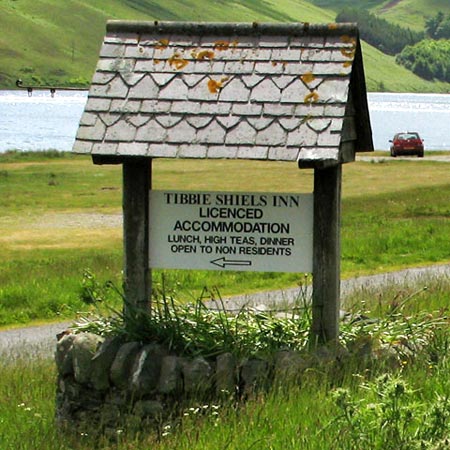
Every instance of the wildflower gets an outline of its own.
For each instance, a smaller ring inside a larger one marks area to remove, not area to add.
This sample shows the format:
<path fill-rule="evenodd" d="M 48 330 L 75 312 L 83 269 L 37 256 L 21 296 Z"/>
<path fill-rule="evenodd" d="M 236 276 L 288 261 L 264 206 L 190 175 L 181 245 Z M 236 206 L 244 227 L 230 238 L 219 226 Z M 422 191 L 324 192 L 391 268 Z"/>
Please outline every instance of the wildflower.
<path fill-rule="evenodd" d="M 171 426 L 170 424 L 166 424 L 168 425 L 164 426 L 162 436 L 163 437 L 167 436 L 171 434 Z M 188 413 L 187 415 L 189 415 Z"/>

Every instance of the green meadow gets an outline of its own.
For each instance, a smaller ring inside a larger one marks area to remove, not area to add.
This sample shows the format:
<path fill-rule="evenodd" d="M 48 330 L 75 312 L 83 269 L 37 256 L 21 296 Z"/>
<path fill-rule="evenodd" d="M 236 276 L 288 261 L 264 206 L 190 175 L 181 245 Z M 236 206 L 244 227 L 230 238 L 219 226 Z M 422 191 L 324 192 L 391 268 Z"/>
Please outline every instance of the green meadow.
<path fill-rule="evenodd" d="M 0 155 L 0 247 L 0 327 L 75 317 L 99 307 L 120 307 L 122 300 L 117 292 L 121 290 L 122 251 L 121 202 L 121 166 L 95 166 L 88 157 L 48 152 L 34 155 L 11 153 Z M 428 161 L 397 160 L 380 163 L 358 162 L 344 166 L 342 218 L 342 277 L 391 271 L 401 268 L 447 262 L 450 251 L 450 224 L 448 164 Z M 275 162 L 155 160 L 153 172 L 153 188 L 160 189 L 301 192 L 312 192 L 313 170 L 298 170 L 295 164 Z M 205 289 L 219 291 L 221 296 L 294 286 L 303 280 L 303 274 L 292 274 L 210 271 L 154 270 L 153 276 L 154 287 L 163 285 L 183 301 L 191 301 L 198 298 Z M 93 306 L 89 293 L 93 292 L 102 301 Z M 108 289 L 111 282 L 117 289 Z"/>
<path fill-rule="evenodd" d="M 62 431 L 55 423 L 55 366 L 51 357 L 37 356 L 33 349 L 24 349 L 16 359 L 2 354 L 0 385 L 0 441 L 2 449 L 36 450 L 139 450 L 253 450 L 310 449 L 435 450 L 448 448 L 450 435 L 450 374 L 448 316 L 450 297 L 450 279 L 432 277 L 418 282 L 357 291 L 345 301 L 345 309 L 373 319 L 341 325 L 342 343 L 364 346 L 369 341 L 375 349 L 406 342 L 415 351 L 403 353 L 395 369 L 384 360 L 369 362 L 362 356 L 339 366 L 327 364 L 308 370 L 298 382 L 281 383 L 242 402 L 213 400 L 186 404 L 182 414 L 151 426 L 134 428 L 133 422 L 99 435 L 92 429 Z M 95 166 L 89 158 L 54 152 L 38 154 L 10 153 L 0 155 L 0 246 L 0 322 L 5 326 L 75 317 L 82 313 L 120 307 L 121 297 L 108 287 L 111 280 L 120 292 L 122 262 L 121 195 L 121 168 L 117 166 Z M 412 266 L 448 263 L 450 223 L 448 164 L 410 159 L 352 163 L 343 167 L 342 266 L 343 277 L 390 271 Z M 231 161 L 154 160 L 153 188 L 290 192 L 312 192 L 313 171 L 296 169 L 296 164 Z M 178 271 L 153 271 L 156 290 L 163 285 L 170 295 L 185 302 L 198 298 L 205 287 L 223 295 L 292 286 L 305 280 L 303 274 Z M 308 330 L 308 313 L 302 321 Z"/>
<path fill-rule="evenodd" d="M 0 441 L 3 449 L 12 450 L 94 450 L 215 450 L 219 449 L 240 450 L 321 450 L 325 449 L 356 450 L 363 448 L 374 450 L 443 450 L 448 448 L 450 436 L 450 374 L 448 314 L 450 279 L 429 277 L 415 284 L 406 284 L 395 287 L 369 289 L 355 294 L 347 305 L 353 312 L 367 315 L 372 321 L 358 321 L 340 326 L 342 343 L 362 348 L 369 342 L 375 351 L 383 345 L 386 349 L 400 342 L 406 343 L 398 364 L 393 365 L 386 360 L 368 360 L 363 353 L 355 358 L 341 360 L 340 364 L 324 363 L 303 373 L 300 381 L 281 381 L 268 390 L 254 394 L 242 402 L 214 399 L 185 403 L 180 415 L 152 424 L 125 422 L 122 428 L 110 429 L 104 434 L 86 424 L 79 430 L 70 429 L 63 431 L 55 424 L 55 365 L 51 358 L 32 355 L 25 348 L 15 360 L 2 355 L 2 375 L 0 379 Z"/>

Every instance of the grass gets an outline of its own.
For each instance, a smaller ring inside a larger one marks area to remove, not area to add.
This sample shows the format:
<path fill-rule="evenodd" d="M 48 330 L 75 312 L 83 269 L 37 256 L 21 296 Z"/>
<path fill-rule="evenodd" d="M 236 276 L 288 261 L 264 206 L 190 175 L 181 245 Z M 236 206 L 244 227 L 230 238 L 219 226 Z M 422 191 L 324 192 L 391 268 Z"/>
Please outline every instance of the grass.
<path fill-rule="evenodd" d="M 110 280 L 120 289 L 122 264 L 122 229 L 120 223 L 121 199 L 121 175 L 119 166 L 94 166 L 88 158 L 53 154 L 23 155 L 24 161 L 12 153 L 0 156 L 0 207 L 2 211 L 0 218 L 0 325 L 72 317 L 90 308 L 81 295 L 84 271 L 88 268 L 101 286 Z M 403 267 L 448 262 L 450 227 L 448 201 L 450 190 L 448 179 L 448 164 L 422 161 L 419 167 L 415 161 L 389 161 L 382 163 L 353 163 L 345 166 L 343 184 L 342 244 L 342 277 L 387 271 Z M 155 189 L 268 191 L 279 192 L 312 192 L 313 171 L 299 171 L 294 164 L 280 163 L 225 161 L 178 161 L 156 160 L 154 166 L 153 184 Z M 287 274 L 209 271 L 154 271 L 155 286 L 161 282 L 162 273 L 170 285 L 186 300 L 196 299 L 204 287 L 217 288 L 223 296 L 296 285 L 302 278 L 302 274 Z M 122 303 L 120 297 L 111 294 L 108 304 L 117 307 Z M 414 188 L 411 187 L 411 172 L 414 172 Z M 107 227 L 101 222 L 106 218 L 111 224 Z"/>
<path fill-rule="evenodd" d="M 375 12 L 381 13 L 384 18 L 400 25 L 408 27 L 414 30 L 418 30 L 423 31 L 426 19 L 436 15 L 440 11 L 447 15 L 450 11 L 450 4 L 445 0 L 403 0 L 392 7 L 386 10 L 381 6 L 374 9 Z"/>
<path fill-rule="evenodd" d="M 131 0 L 124 2 L 117 0 L 91 2 L 68 0 L 62 3 L 54 0 L 5 0 L 0 5 L 0 26 L 2 30 L 0 58 L 2 69 L 0 73 L 0 87 L 12 89 L 17 78 L 21 78 L 26 83 L 60 85 L 88 85 L 93 74 L 107 19 L 218 21 L 262 21 L 327 23 L 334 21 L 335 12 L 326 8 L 320 8 L 305 0 L 257 0 L 247 1 L 239 0 L 220 2 L 201 0 L 168 0 L 163 4 L 149 0 Z M 423 80 L 396 64 L 393 57 L 387 56 L 368 45 L 364 45 L 364 60 L 368 89 L 372 91 L 411 92 L 448 92 L 450 84 Z M 407 7 L 391 19 L 423 23 L 423 16 L 417 21 L 418 14 L 433 14 L 445 9 L 434 0 L 432 7 L 427 4 L 426 9 L 410 9 L 410 0 Z"/>
<path fill-rule="evenodd" d="M 395 194 L 379 194 L 368 202 L 366 198 L 352 198 L 345 202 L 343 208 L 342 233 L 343 246 L 342 255 L 344 271 L 354 272 L 359 271 L 361 267 L 370 272 L 388 271 L 395 267 L 408 266 L 413 258 L 417 266 L 446 261 L 449 250 L 445 233 L 449 232 L 449 222 L 450 210 L 446 199 L 450 191 L 450 185 L 445 187 L 431 187 L 427 189 L 416 188 Z"/>
<path fill-rule="evenodd" d="M 435 15 L 439 10 L 446 14 L 450 13 L 450 4 L 445 0 L 404 0 L 396 2 L 387 2 L 383 0 L 366 0 L 364 7 L 368 9 L 373 13 L 387 20 L 405 27 L 418 31 L 423 31 L 426 19 Z M 311 3 L 321 7 L 339 12 L 346 7 L 355 7 L 353 0 L 312 0 Z"/>
<path fill-rule="evenodd" d="M 448 449 L 450 406 L 450 361 L 448 355 L 450 340 L 447 315 L 450 279 L 423 279 L 417 284 L 380 290 L 375 297 L 371 292 L 360 293 L 356 300 L 359 312 L 381 321 L 358 321 L 343 327 L 343 338 L 356 342 L 371 340 L 372 345 L 402 341 L 412 345 L 421 341 L 421 351 L 403 359 L 400 369 L 390 370 L 383 364 L 364 364 L 362 359 L 337 366 L 325 365 L 306 371 L 300 384 L 284 383 L 254 396 L 240 404 L 214 401 L 187 405 L 182 417 L 160 424 L 158 430 L 147 429 L 135 436 L 122 429 L 110 430 L 115 437 L 95 439 L 88 431 L 79 434 L 61 433 L 54 423 L 54 397 L 55 369 L 52 360 L 44 358 L 30 359 L 25 350 L 20 358 L 14 361 L 4 357 L 0 385 L 0 441 L 4 449 L 89 450 L 97 448 L 107 450 L 151 449 L 156 450 L 277 449 L 360 449 L 361 445 L 372 450 L 401 449 Z"/>
<path fill-rule="evenodd" d="M 310 314 L 305 307 L 310 301 L 305 288 L 295 303 L 288 306 L 274 305 L 274 310 L 259 311 L 243 307 L 235 313 L 227 313 L 224 302 L 221 309 L 211 309 L 206 307 L 201 296 L 197 301 L 188 304 L 178 303 L 173 294 L 155 295 L 151 314 L 130 307 L 126 313 L 117 312 L 104 316 L 90 316 L 77 321 L 73 328 L 77 332 L 90 332 L 104 336 L 122 336 L 128 342 L 152 343 L 157 342 L 178 356 L 213 358 L 221 354 L 230 352 L 237 358 L 266 358 L 281 349 L 303 350 L 307 346 L 310 323 Z M 282 318 L 274 316 L 273 311 L 277 311 L 286 316 Z M 220 305 L 220 295 L 215 293 L 216 299 Z"/>

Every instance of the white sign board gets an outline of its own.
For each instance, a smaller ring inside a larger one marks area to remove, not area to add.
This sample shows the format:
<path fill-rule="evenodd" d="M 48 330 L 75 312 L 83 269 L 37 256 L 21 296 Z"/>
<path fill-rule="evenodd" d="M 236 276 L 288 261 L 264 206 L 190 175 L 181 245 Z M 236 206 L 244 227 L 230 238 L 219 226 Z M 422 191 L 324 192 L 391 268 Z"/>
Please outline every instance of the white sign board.
<path fill-rule="evenodd" d="M 150 268 L 163 268 L 223 270 L 278 272 L 312 272 L 313 224 L 313 194 L 217 192 L 150 191 L 150 233 L 149 240 Z"/>

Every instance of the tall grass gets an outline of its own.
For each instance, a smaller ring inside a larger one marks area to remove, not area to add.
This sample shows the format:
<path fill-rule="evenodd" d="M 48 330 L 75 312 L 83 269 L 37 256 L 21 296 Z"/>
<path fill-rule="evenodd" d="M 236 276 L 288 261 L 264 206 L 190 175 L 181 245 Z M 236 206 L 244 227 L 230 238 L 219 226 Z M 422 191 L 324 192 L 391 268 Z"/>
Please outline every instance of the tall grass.
<path fill-rule="evenodd" d="M 163 291 L 161 295 L 155 294 L 153 299 L 151 312 L 139 310 L 128 304 L 126 315 L 121 311 L 115 311 L 113 315 L 82 318 L 73 328 L 75 332 L 88 331 L 105 336 L 118 335 L 129 341 L 146 343 L 157 342 L 177 355 L 191 357 L 200 356 L 212 358 L 229 351 L 239 358 L 258 357 L 266 357 L 280 350 L 299 350 L 307 347 L 310 324 L 310 314 L 307 306 L 312 302 L 308 295 L 308 291 L 304 285 L 294 302 L 284 306 L 275 303 L 272 309 L 251 308 L 244 304 L 236 311 L 228 311 L 218 292 L 208 293 L 207 298 L 214 297 L 213 307 L 199 298 L 194 302 L 186 304 L 178 302 L 174 294 Z M 100 289 L 95 287 L 87 291 L 94 302 Z"/>
<path fill-rule="evenodd" d="M 269 449 L 332 449 L 344 450 L 365 448 L 377 450 L 393 449 L 448 449 L 450 406 L 450 331 L 448 325 L 448 302 L 441 303 L 441 292 L 450 290 L 450 279 L 426 279 L 418 285 L 404 286 L 397 292 L 391 287 L 374 298 L 369 294 L 359 297 L 360 315 L 345 329 L 357 342 L 369 338 L 375 342 L 416 342 L 421 335 L 423 343 L 394 370 L 382 363 L 368 364 L 361 359 L 337 365 L 322 364 L 303 373 L 300 384 L 282 383 L 241 403 L 214 401 L 187 404 L 183 415 L 160 424 L 158 429 L 143 429 L 137 434 L 128 434 L 125 429 L 110 430 L 107 436 L 96 438 L 85 432 L 81 434 L 61 433 L 54 424 L 54 391 L 56 375 L 53 362 L 46 358 L 30 359 L 25 348 L 19 360 L 2 358 L 2 375 L 0 379 L 0 441 L 3 449 L 45 450 L 140 449 L 164 450 Z M 440 311 L 425 308 L 426 304 L 436 305 Z M 414 303 L 419 292 L 424 294 L 418 303 Z M 367 316 L 381 321 L 363 319 Z"/>

